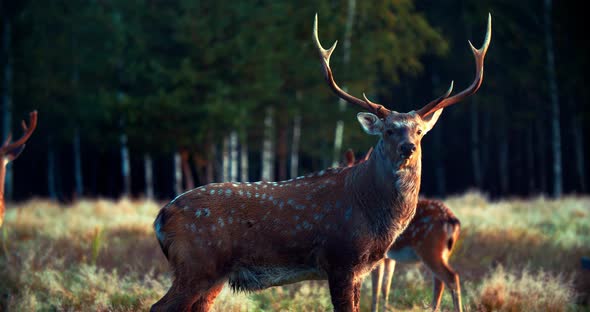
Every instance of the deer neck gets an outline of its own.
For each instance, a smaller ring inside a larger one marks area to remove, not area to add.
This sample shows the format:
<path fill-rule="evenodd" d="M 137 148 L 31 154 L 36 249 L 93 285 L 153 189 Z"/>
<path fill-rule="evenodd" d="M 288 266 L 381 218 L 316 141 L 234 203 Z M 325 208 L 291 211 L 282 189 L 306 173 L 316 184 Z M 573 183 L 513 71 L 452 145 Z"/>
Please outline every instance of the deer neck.
<path fill-rule="evenodd" d="M 421 166 L 420 154 L 414 155 L 417 159 L 413 166 L 406 167 L 401 170 L 397 169 L 385 154 L 382 139 L 376 145 L 375 150 L 367 161 L 354 167 L 347 179 L 346 185 L 355 202 L 361 207 L 363 213 L 369 221 L 373 233 L 380 236 L 384 235 L 396 237 L 405 229 L 414 215 L 418 199 L 418 194 L 420 186 Z"/>

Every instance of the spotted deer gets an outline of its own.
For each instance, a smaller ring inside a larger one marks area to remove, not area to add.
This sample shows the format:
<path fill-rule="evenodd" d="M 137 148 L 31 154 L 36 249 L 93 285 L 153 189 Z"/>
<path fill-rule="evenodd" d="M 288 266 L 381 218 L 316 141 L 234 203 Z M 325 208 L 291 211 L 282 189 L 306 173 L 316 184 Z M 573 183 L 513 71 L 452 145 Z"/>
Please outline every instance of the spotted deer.
<path fill-rule="evenodd" d="M 439 310 L 445 284 L 450 289 L 455 311 L 462 311 L 460 284 L 459 275 L 448 265 L 448 260 L 459 237 L 460 229 L 460 221 L 442 201 L 437 200 L 419 199 L 414 217 L 404 232 L 400 235 L 389 249 L 383 262 L 379 264 L 377 268 L 372 271 L 372 299 L 371 312 L 377 312 L 379 303 L 383 305 L 383 311 L 387 311 L 390 288 L 396 262 L 403 263 L 417 263 L 422 262 L 431 272 L 433 276 L 433 296 L 431 308 L 434 312 Z M 381 302 L 379 298 L 379 289 L 383 296 Z"/>
<path fill-rule="evenodd" d="M 432 307 L 433 311 L 439 311 L 444 285 L 450 287 L 455 311 L 462 311 L 460 284 L 459 275 L 448 265 L 448 260 L 459 237 L 460 229 L 460 221 L 449 208 L 441 201 L 437 200 L 419 199 L 414 216 L 407 227 L 391 246 L 384 260 L 371 272 L 372 278 L 372 297 L 371 312 L 377 312 L 380 303 L 383 311 L 388 311 L 388 301 L 391 283 L 396 262 L 405 263 L 414 263 L 423 262 L 432 273 L 434 285 Z M 348 150 L 345 154 L 346 166 L 353 166 L 358 163 L 352 150 Z M 364 159 L 358 162 L 366 161 L 373 150 L 369 149 Z M 382 296 L 380 300 L 380 292 Z"/>
<path fill-rule="evenodd" d="M 29 114 L 29 126 L 22 120 L 22 126 L 24 133 L 22 137 L 16 141 L 11 142 L 12 136 L 9 134 L 0 149 L 0 155 L 2 158 L 2 164 L 0 167 L 0 227 L 2 226 L 5 213 L 4 192 L 4 188 L 6 169 L 7 164 L 16 159 L 25 148 L 25 144 L 36 128 L 37 122 L 37 111 L 34 111 Z"/>
<path fill-rule="evenodd" d="M 369 101 L 366 97 L 362 100 L 346 93 L 336 83 L 328 63 L 335 46 L 324 50 L 318 40 L 317 15 L 314 24 L 313 39 L 319 52 L 325 77 L 331 89 L 342 99 L 370 111 L 359 113 L 357 118 L 366 133 L 378 136 L 379 140 L 368 160 L 353 167 L 328 169 L 280 182 L 261 181 L 252 183 L 215 183 L 196 188 L 178 196 L 161 209 L 154 223 L 156 237 L 173 271 L 173 284 L 165 295 L 151 307 L 153 311 L 208 311 L 226 282 L 236 291 L 253 291 L 306 280 L 328 280 L 331 299 L 335 311 L 359 311 L 361 281 L 384 257 L 390 246 L 406 227 L 414 215 L 420 186 L 421 166 L 421 139 L 435 124 L 443 109 L 475 93 L 482 83 L 484 58 L 490 39 L 490 19 L 483 48 L 473 49 L 476 62 L 475 80 L 467 89 L 451 97 L 452 85 L 446 93 L 418 110 L 401 114 Z"/>

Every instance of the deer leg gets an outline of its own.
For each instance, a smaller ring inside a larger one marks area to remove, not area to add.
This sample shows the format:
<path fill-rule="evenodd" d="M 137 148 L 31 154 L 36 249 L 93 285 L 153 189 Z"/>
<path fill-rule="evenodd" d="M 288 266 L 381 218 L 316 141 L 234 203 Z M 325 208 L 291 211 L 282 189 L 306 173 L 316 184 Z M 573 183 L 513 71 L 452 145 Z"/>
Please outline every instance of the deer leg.
<path fill-rule="evenodd" d="M 199 297 L 196 302 L 194 302 L 191 308 L 191 312 L 208 312 L 212 306 L 216 297 L 217 297 L 223 288 L 224 284 L 223 282 L 216 284 L 212 287 L 206 292 Z"/>
<path fill-rule="evenodd" d="M 433 276 L 433 292 L 432 307 L 432 311 L 437 311 L 439 310 L 443 292 L 445 287 L 442 281 L 439 279 L 434 275 Z"/>
<path fill-rule="evenodd" d="M 328 279 L 330 291 L 331 299 L 335 312 L 354 312 L 355 310 L 354 298 L 355 284 L 353 275 L 352 271 L 336 271 L 329 275 Z"/>
<path fill-rule="evenodd" d="M 384 273 L 382 285 L 381 290 L 382 288 L 383 296 L 383 311 L 387 310 L 389 301 L 389 298 L 391 283 L 396 264 L 395 260 L 389 259 L 385 259 L 384 262 Z"/>
<path fill-rule="evenodd" d="M 153 305 L 150 310 L 151 312 L 162 311 L 188 311 L 192 304 L 198 296 L 196 296 L 191 292 L 187 292 L 187 289 L 190 289 L 190 284 L 185 281 L 181 281 L 177 279 L 173 283 L 166 295 Z"/>
<path fill-rule="evenodd" d="M 453 278 L 454 286 L 455 288 L 451 290 L 451 293 L 453 301 L 454 308 L 456 312 L 462 312 L 461 290 L 460 287 L 460 279 L 458 274 L 451 270 L 454 273 Z M 453 286 L 449 285 L 449 289 Z"/>
<path fill-rule="evenodd" d="M 371 273 L 372 287 L 372 295 L 371 312 L 377 312 L 378 308 L 379 297 L 381 288 L 382 288 L 382 284 L 381 284 L 384 271 L 384 262 L 381 262 L 375 267 Z M 383 260 L 386 261 L 388 260 Z"/>
<path fill-rule="evenodd" d="M 354 311 L 356 312 L 360 312 L 360 301 L 361 293 L 362 281 L 359 281 L 354 284 Z"/>
<path fill-rule="evenodd" d="M 430 257 L 422 257 L 424 264 L 430 269 L 434 276 L 435 280 L 435 293 L 436 291 L 436 279 L 440 280 L 448 287 L 451 292 L 452 297 L 455 311 L 462 312 L 461 296 L 460 289 L 460 282 L 459 275 L 455 271 L 451 269 L 445 261 L 439 257 L 432 256 Z M 443 287 L 441 285 L 440 295 L 434 294 L 434 296 L 441 296 Z M 436 301 L 440 302 L 440 299 L 433 298 L 433 303 Z"/>

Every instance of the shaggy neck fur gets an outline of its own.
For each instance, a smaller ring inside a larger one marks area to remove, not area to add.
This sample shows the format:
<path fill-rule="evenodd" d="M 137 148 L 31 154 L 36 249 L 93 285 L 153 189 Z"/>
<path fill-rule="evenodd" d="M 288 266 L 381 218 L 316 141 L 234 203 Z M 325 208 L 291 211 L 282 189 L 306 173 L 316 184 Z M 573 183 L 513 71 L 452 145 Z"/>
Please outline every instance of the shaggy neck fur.
<path fill-rule="evenodd" d="M 354 202 L 363 207 L 362 212 L 368 220 L 370 225 L 370 231 L 376 236 L 392 240 L 400 234 L 407 226 L 414 215 L 420 186 L 421 166 L 421 155 L 419 151 L 415 156 L 416 161 L 400 170 L 390 160 L 384 152 L 382 139 L 376 146 L 375 151 L 368 160 L 352 168 L 346 179 L 346 189 Z"/>

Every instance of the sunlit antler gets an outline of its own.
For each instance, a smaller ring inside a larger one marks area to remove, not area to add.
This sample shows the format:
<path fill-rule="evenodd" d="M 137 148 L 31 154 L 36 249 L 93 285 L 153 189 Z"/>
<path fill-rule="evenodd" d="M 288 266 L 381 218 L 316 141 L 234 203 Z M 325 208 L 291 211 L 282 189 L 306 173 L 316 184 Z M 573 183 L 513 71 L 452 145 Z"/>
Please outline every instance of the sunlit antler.
<path fill-rule="evenodd" d="M 476 69 L 475 78 L 472 84 L 467 88 L 461 92 L 449 98 L 449 96 L 453 88 L 453 81 L 450 87 L 445 94 L 429 103 L 416 112 L 422 117 L 427 116 L 436 111 L 454 104 L 461 101 L 467 97 L 473 95 L 478 90 L 481 85 L 483 80 L 484 60 L 487 51 L 491 40 L 491 16 L 489 13 L 488 19 L 486 35 L 482 46 L 479 50 L 475 48 L 469 40 L 469 43 L 475 58 Z"/>
<path fill-rule="evenodd" d="M 381 105 L 372 102 L 363 94 L 364 101 L 349 94 L 340 88 L 336 83 L 331 69 L 329 64 L 331 55 L 337 45 L 337 41 L 327 50 L 323 48 L 319 40 L 318 33 L 318 18 L 316 13 L 315 17 L 313 31 L 313 39 L 320 55 L 326 79 L 330 87 L 336 94 L 338 96 L 344 100 L 352 104 L 358 105 L 374 113 L 381 118 L 383 118 L 389 115 L 390 111 Z"/>

